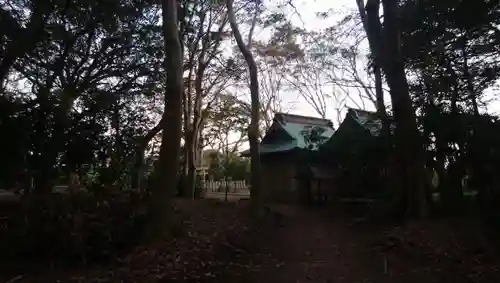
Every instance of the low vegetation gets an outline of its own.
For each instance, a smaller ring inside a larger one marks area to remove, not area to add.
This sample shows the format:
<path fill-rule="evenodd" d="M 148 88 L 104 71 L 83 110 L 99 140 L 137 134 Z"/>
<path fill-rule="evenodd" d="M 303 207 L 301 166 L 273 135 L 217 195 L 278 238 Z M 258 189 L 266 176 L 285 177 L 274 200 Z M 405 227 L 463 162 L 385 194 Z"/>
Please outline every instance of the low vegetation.
<path fill-rule="evenodd" d="M 152 1 L 8 0 L 0 1 L 0 223 L 1 281 L 11 282 L 155 282 L 244 282 L 314 280 L 421 282 L 498 282 L 497 236 L 500 232 L 500 185 L 496 170 L 500 161 L 500 122 L 495 109 L 500 65 L 499 3 L 491 0 L 352 0 L 352 9 L 341 13 L 320 6 L 315 16 L 325 28 L 310 29 L 303 20 L 299 0 L 278 1 L 224 0 L 217 1 L 171 0 Z M 275 112 L 289 112 L 296 103 L 307 105 L 320 117 L 338 117 L 334 126 L 349 142 L 337 145 L 332 153 L 321 156 L 309 154 L 328 141 L 315 129 L 304 132 L 309 144 L 299 162 L 322 161 L 336 169 L 330 201 L 320 210 L 266 203 L 259 144 L 273 122 Z M 246 181 L 250 184 L 250 199 L 236 202 L 203 200 L 203 179 Z M 371 137 L 339 129 L 347 107 L 369 110 L 374 119 L 359 121 Z M 249 144 L 249 158 L 238 155 Z M 359 204 L 342 204 L 346 195 Z M 330 272 L 325 266 L 336 265 Z"/>

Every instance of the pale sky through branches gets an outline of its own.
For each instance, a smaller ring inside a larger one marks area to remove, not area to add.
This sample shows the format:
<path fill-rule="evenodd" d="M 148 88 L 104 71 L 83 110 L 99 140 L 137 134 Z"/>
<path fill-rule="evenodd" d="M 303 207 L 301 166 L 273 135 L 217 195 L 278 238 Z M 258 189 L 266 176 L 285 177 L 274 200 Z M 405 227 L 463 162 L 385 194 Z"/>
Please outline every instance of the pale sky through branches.
<path fill-rule="evenodd" d="M 293 3 L 294 7 L 288 5 L 287 11 L 291 17 L 292 23 L 297 26 L 310 31 L 315 30 L 320 30 L 333 25 L 347 15 L 356 10 L 356 4 L 355 0 L 297 0 L 289 2 Z M 291 113 L 302 115 L 318 117 L 318 115 L 312 107 L 301 97 L 294 93 L 288 93 L 284 95 L 286 102 L 294 105 Z M 326 117 L 331 120 L 337 125 L 339 119 L 337 109 L 343 106 L 331 96 L 327 101 Z M 327 19 L 323 19 L 317 16 L 317 13 L 331 11 L 331 16 Z M 365 103 L 367 110 L 375 110 L 370 103 Z M 352 103 L 347 102 L 347 106 L 352 107 L 357 107 Z M 341 111 L 342 115 L 346 111 Z M 275 1 L 268 1 L 271 3 Z"/>
<path fill-rule="evenodd" d="M 271 11 L 281 12 L 289 16 L 289 20 L 297 27 L 302 28 L 308 31 L 320 31 L 326 28 L 333 26 L 347 16 L 357 12 L 356 0 L 268 0 L 263 2 L 267 10 Z M 347 91 L 341 92 L 331 84 L 324 87 L 321 92 L 331 95 L 326 101 L 326 118 L 333 122 L 336 128 L 344 117 L 348 107 L 358 108 L 362 108 L 373 111 L 375 110 L 374 104 L 367 99 L 360 99 L 359 90 L 353 87 L 348 87 Z M 283 107 L 289 109 L 289 113 L 308 116 L 320 117 L 312 106 L 308 104 L 304 98 L 300 96 L 299 91 L 283 90 L 281 94 Z M 490 114 L 500 114 L 500 103 L 494 96 L 498 89 L 495 87 L 486 90 L 487 110 Z M 270 33 L 266 30 L 260 31 L 256 29 L 253 40 L 265 42 L 269 39 Z M 360 46 L 361 55 L 367 55 L 369 52 L 366 40 Z M 249 101 L 248 90 L 238 91 L 243 96 L 243 100 Z M 324 13 L 329 11 L 329 17 L 325 18 L 319 17 L 317 13 Z M 386 105 L 390 105 L 390 97 L 386 90 Z M 278 5 L 282 4 L 287 2 L 291 3 L 280 9 Z M 245 143 L 242 148 L 246 148 L 249 146 Z M 338 78 L 343 79 L 342 74 Z M 389 89 L 386 85 L 384 89 Z"/>
<path fill-rule="evenodd" d="M 291 1 L 296 9 L 290 6 L 286 8 L 290 14 L 292 21 L 296 26 L 305 28 L 307 30 L 319 30 L 335 24 L 345 16 L 353 12 L 357 11 L 356 0 L 295 0 Z M 283 96 L 288 100 L 284 103 L 289 103 L 294 105 L 291 113 L 302 115 L 313 116 L 317 117 L 318 115 L 310 105 L 308 105 L 302 97 L 297 98 L 297 93 L 287 93 Z M 334 99 L 328 99 L 327 117 L 333 121 L 337 126 L 339 118 L 341 119 L 344 117 L 339 117 L 336 108 L 341 107 Z M 500 114 L 500 103 L 497 101 L 490 101 L 487 106 L 488 112 L 492 114 Z M 315 15 L 319 12 L 327 12 L 331 11 L 332 16 L 327 19 L 322 19 Z M 493 94 L 497 89 L 493 88 L 486 91 L 486 100 L 495 98 Z M 366 102 L 366 110 L 374 110 L 373 104 Z M 347 102 L 345 106 L 352 107 L 357 107 L 352 103 Z M 272 6 L 276 1 L 270 0 L 268 3 Z M 389 98 L 387 98 L 385 102 L 389 102 Z M 344 115 L 345 111 L 341 111 L 342 115 Z"/>

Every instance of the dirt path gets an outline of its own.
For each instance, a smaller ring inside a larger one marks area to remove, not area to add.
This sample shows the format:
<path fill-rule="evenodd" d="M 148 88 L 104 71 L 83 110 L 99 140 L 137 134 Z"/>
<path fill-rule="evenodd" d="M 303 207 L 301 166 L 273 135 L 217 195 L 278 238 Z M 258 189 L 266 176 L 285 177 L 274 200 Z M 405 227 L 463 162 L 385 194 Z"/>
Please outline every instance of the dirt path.
<path fill-rule="evenodd" d="M 428 278 L 430 274 L 414 274 L 410 272 L 402 276 L 391 273 L 387 260 L 374 249 L 374 238 L 369 234 L 353 228 L 349 226 L 349 220 L 329 215 L 325 215 L 325 211 L 283 206 L 274 208 L 284 215 L 281 227 L 275 228 L 263 235 L 266 240 L 262 245 L 260 254 L 256 255 L 254 260 L 261 263 L 258 267 L 230 280 L 236 282 L 271 282 L 275 283 L 288 282 L 315 282 L 319 283 L 336 282 L 362 283 L 395 282 L 436 282 Z"/>
<path fill-rule="evenodd" d="M 258 283 L 417 283 L 425 282 L 456 283 L 481 283 L 500 282 L 500 265 L 498 260 L 488 261 L 484 258 L 479 262 L 474 261 L 481 258 L 468 252 L 456 257 L 442 249 L 445 242 L 452 242 L 447 233 L 429 234 L 431 239 L 438 240 L 437 234 L 445 237 L 430 251 L 439 252 L 423 257 L 418 256 L 426 247 L 391 242 L 393 238 L 404 239 L 396 234 L 387 237 L 387 228 L 379 222 L 367 221 L 354 225 L 353 217 L 345 213 L 289 206 L 273 206 L 267 222 L 254 226 L 249 224 L 247 206 L 242 204 L 199 202 L 185 202 L 180 211 L 185 211 L 183 224 L 184 232 L 179 238 L 158 243 L 152 246 L 140 246 L 132 252 L 110 264 L 77 270 L 56 269 L 38 274 L 32 270 L 24 275 L 22 282 L 149 282 L 221 283 L 225 282 Z M 430 232 L 440 230 L 433 226 L 426 222 L 426 226 L 406 231 L 411 235 L 418 236 L 419 231 Z"/>

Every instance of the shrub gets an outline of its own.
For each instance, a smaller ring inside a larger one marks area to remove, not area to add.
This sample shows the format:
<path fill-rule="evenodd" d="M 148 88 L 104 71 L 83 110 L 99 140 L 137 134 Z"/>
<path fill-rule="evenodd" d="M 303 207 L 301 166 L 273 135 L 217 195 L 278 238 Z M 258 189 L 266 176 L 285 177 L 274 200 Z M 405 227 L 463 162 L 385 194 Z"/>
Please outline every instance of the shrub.
<path fill-rule="evenodd" d="M 111 255 L 125 250 L 137 244 L 141 237 L 146 218 L 145 196 L 137 193 L 124 191 L 101 196 L 88 192 L 80 192 L 69 195 L 53 195 L 43 200 L 32 200 L 26 204 L 24 211 L 9 219 L 3 229 L 0 241 L 3 256 L 25 260 L 48 259 L 52 261 L 58 260 L 70 263 L 83 263 L 99 261 L 105 259 Z"/>

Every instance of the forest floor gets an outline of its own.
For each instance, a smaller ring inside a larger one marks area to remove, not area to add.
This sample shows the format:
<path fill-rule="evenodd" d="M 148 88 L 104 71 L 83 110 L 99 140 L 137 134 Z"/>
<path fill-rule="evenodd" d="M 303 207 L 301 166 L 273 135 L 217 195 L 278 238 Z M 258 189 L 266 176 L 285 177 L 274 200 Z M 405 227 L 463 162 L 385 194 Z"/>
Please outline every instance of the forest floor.
<path fill-rule="evenodd" d="M 420 283 L 425 282 L 500 282 L 499 261 L 488 240 L 472 226 L 448 219 L 406 224 L 400 227 L 371 221 L 358 222 L 352 217 L 337 211 L 322 209 L 311 209 L 292 206 L 272 206 L 266 219 L 263 223 L 249 224 L 247 202 L 193 201 L 183 200 L 176 203 L 178 218 L 182 221 L 176 230 L 176 238 L 140 247 L 109 264 L 71 270 L 53 269 L 27 273 L 11 278 L 9 282 L 265 282 L 275 283 L 286 282 L 347 282 L 351 283 L 386 282 Z"/>

